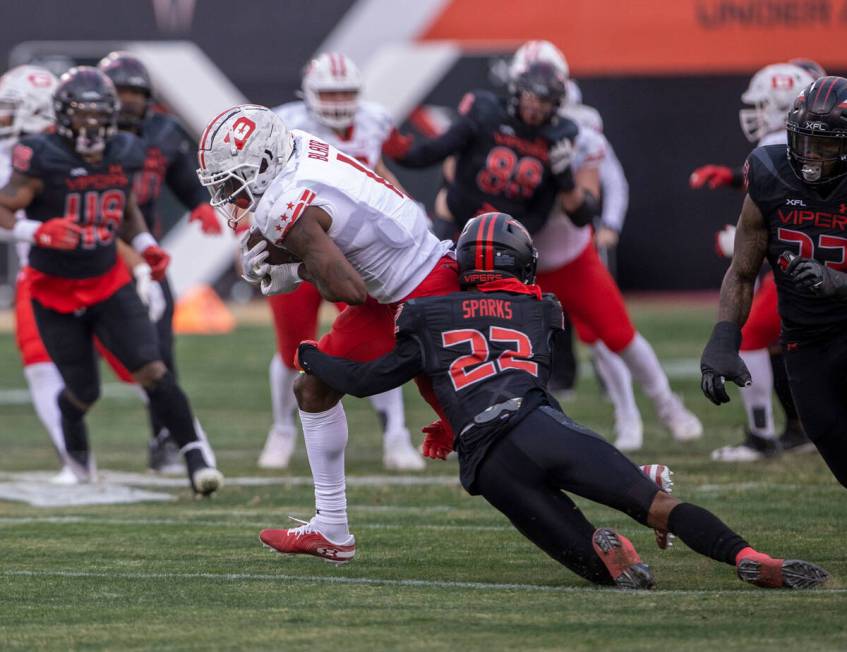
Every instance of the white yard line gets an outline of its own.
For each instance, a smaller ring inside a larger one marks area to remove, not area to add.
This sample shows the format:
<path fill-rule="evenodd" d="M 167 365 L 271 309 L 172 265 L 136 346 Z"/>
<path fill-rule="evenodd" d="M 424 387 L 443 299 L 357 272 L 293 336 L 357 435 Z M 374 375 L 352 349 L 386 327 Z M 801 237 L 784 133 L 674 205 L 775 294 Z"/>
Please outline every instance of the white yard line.
<path fill-rule="evenodd" d="M 579 587 L 526 584 L 424 580 L 418 579 L 382 579 L 376 578 L 275 574 L 229 573 L 140 573 L 72 571 L 58 570 L 54 571 L 6 570 L 1 573 L 6 577 L 38 577 L 124 579 L 197 579 L 229 582 L 246 581 L 261 581 L 278 582 L 282 581 L 324 584 L 386 586 L 413 588 L 459 589 L 489 591 L 523 591 L 570 594 L 581 594 L 603 590 L 602 588 L 589 586 Z M 725 596 L 755 594 L 764 596 L 765 592 L 760 589 L 715 590 L 675 590 L 671 589 L 646 592 L 617 592 L 618 595 L 632 596 L 636 599 L 665 596 L 691 595 L 696 596 Z M 847 589 L 816 589 L 810 593 L 840 594 L 847 593 Z M 771 596 L 786 595 L 796 595 L 791 591 L 774 591 L 766 594 Z"/>

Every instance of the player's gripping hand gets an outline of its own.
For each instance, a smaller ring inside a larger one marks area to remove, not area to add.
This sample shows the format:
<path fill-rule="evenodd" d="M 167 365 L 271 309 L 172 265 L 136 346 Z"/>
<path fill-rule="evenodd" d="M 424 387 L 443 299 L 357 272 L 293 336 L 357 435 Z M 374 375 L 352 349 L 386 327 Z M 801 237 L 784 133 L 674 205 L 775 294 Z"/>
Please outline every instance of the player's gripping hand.
<path fill-rule="evenodd" d="M 816 259 L 794 257 L 784 271 L 795 283 L 799 287 L 821 297 L 847 299 L 847 275 L 824 265 Z"/>
<path fill-rule="evenodd" d="M 248 248 L 248 241 L 252 232 L 248 230 L 242 233 L 240 237 L 242 274 L 242 278 L 252 285 L 258 286 L 267 273 L 270 265 L 265 262 L 269 255 L 267 248 L 267 242 L 263 239 L 261 240 L 251 248 Z"/>
<path fill-rule="evenodd" d="M 689 181 L 691 188 L 698 189 L 706 185 L 711 189 L 715 189 L 722 186 L 728 186 L 732 185 L 734 175 L 732 169 L 726 166 L 714 165 L 704 165 L 694 170 L 690 176 Z"/>
<path fill-rule="evenodd" d="M 215 209 L 208 203 L 201 203 L 192 210 L 189 217 L 189 223 L 194 222 L 199 222 L 203 233 L 211 235 L 218 235 L 222 233 L 222 228 Z"/>
<path fill-rule="evenodd" d="M 303 353 L 308 349 L 318 349 L 318 342 L 310 339 L 301 341 L 295 353 L 293 364 L 295 369 L 309 374 L 308 368 L 303 366 L 301 359 Z"/>
<path fill-rule="evenodd" d="M 42 223 L 32 220 L 19 220 L 14 227 L 14 231 L 20 240 L 31 242 L 37 246 L 60 250 L 72 250 L 77 247 L 82 234 L 82 229 L 75 221 L 72 216 L 53 218 Z"/>
<path fill-rule="evenodd" d="M 268 265 L 267 270 L 260 282 L 260 289 L 263 295 L 268 296 L 291 292 L 295 290 L 303 280 L 299 275 L 300 262 L 277 265 Z"/>
<path fill-rule="evenodd" d="M 550 167 L 553 173 L 557 175 L 566 171 L 571 166 L 573 155 L 573 145 L 570 139 L 563 139 L 552 146 L 549 150 L 549 157 Z"/>
<path fill-rule="evenodd" d="M 164 278 L 166 270 L 170 261 L 170 257 L 168 253 L 157 245 L 151 245 L 140 252 L 146 263 L 150 266 L 152 279 L 155 281 L 160 281 Z"/>
<path fill-rule="evenodd" d="M 422 453 L 426 458 L 435 459 L 446 460 L 449 454 L 453 449 L 453 443 L 452 438 L 449 432 L 445 427 L 443 422 L 439 419 L 421 429 L 425 436 L 422 446 Z"/>
<path fill-rule="evenodd" d="M 701 388 L 708 399 L 717 405 L 729 402 L 729 397 L 726 391 L 724 383 L 725 379 L 731 380 L 741 387 L 750 385 L 752 379 L 749 371 L 738 353 L 741 341 L 741 331 L 737 324 L 727 321 L 721 321 L 716 324 L 701 357 Z"/>
<path fill-rule="evenodd" d="M 148 315 L 151 321 L 155 323 L 161 318 L 164 313 L 167 306 L 163 291 L 158 283 L 153 280 L 152 275 L 152 271 L 149 265 L 145 263 L 140 263 L 133 267 L 133 274 L 135 278 L 135 287 L 140 299 L 148 309 Z"/>

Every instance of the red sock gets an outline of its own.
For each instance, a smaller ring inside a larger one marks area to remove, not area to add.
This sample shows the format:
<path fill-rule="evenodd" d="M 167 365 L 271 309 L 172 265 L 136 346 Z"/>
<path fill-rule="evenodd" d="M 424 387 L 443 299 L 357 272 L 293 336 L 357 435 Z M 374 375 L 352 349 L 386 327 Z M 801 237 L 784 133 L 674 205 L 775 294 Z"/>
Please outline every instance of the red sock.
<path fill-rule="evenodd" d="M 757 551 L 753 548 L 748 546 L 742 549 L 736 556 L 735 561 L 736 565 L 743 559 L 748 557 L 767 558 L 771 557 L 765 553 L 761 553 Z"/>

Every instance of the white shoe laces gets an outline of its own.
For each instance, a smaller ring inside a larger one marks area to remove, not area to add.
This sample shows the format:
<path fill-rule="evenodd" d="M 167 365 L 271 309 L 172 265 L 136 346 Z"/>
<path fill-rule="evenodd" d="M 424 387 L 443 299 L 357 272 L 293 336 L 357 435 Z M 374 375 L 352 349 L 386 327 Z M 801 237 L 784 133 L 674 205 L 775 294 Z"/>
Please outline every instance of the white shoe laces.
<path fill-rule="evenodd" d="M 289 533 L 299 538 L 307 534 L 315 532 L 319 532 L 314 524 L 314 518 L 308 521 L 301 520 L 289 514 L 288 518 L 302 525 L 288 530 Z"/>

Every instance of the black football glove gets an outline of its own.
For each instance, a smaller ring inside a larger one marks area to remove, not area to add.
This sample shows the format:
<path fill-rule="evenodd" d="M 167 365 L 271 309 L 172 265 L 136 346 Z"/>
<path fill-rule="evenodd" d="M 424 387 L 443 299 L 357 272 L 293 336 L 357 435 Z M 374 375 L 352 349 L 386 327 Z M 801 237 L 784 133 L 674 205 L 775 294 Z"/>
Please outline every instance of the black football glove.
<path fill-rule="evenodd" d="M 785 269 L 785 274 L 794 281 L 797 286 L 821 297 L 843 299 L 847 299 L 847 274 L 833 269 L 814 259 L 795 257 Z"/>
<path fill-rule="evenodd" d="M 741 341 L 741 331 L 737 324 L 727 321 L 721 321 L 716 324 L 701 357 L 701 388 L 708 399 L 717 405 L 729 402 L 729 397 L 725 389 L 724 380 L 728 379 L 734 381 L 740 388 L 751 384 L 751 375 L 745 364 L 738 354 Z"/>

